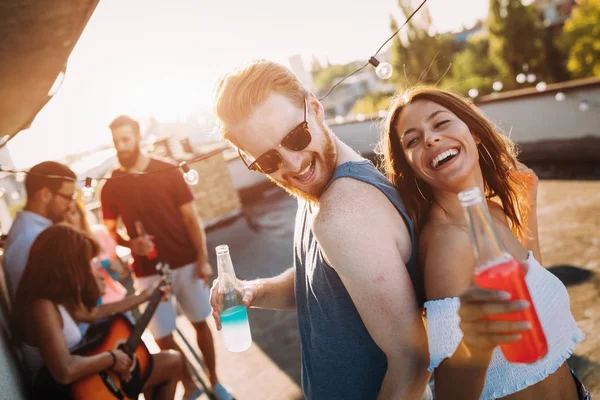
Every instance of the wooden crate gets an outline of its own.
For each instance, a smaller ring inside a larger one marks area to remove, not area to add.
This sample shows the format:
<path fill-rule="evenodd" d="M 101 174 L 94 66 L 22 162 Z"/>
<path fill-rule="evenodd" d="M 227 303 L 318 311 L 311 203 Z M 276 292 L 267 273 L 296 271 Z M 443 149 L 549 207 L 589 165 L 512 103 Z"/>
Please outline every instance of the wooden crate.
<path fill-rule="evenodd" d="M 240 214 L 241 212 L 241 203 L 239 195 L 233 184 L 229 169 L 223 155 L 223 152 L 219 152 L 199 161 L 189 163 L 190 168 L 195 169 L 199 175 L 199 182 L 192 186 L 195 195 L 197 207 L 204 226 L 208 227 L 224 220 Z"/>

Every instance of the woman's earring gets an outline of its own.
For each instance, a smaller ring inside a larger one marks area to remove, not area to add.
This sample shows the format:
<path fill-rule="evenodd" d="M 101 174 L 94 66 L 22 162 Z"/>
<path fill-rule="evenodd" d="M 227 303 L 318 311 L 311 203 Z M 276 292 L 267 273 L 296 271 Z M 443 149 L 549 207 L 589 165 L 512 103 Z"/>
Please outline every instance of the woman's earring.
<path fill-rule="evenodd" d="M 482 142 L 480 142 L 481 147 L 484 149 L 488 156 L 490 161 L 491 161 L 492 165 L 490 165 L 490 164 L 484 156 L 479 147 L 478 145 L 478 148 L 479 152 L 484 160 L 484 162 L 490 166 L 495 170 L 496 168 L 494 160 L 491 155 L 490 153 Z"/>
<path fill-rule="evenodd" d="M 429 202 L 424 195 L 419 186 L 418 182 L 416 178 L 414 178 L 415 184 L 417 188 L 418 191 L 424 200 L 429 203 Z"/>

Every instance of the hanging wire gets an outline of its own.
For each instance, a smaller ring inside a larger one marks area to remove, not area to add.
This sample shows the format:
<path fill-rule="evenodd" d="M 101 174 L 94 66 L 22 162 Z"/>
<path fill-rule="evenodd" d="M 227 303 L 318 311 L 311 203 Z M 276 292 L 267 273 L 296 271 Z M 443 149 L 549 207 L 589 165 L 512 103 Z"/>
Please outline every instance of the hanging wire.
<path fill-rule="evenodd" d="M 70 181 L 77 183 L 80 182 L 87 183 L 90 176 L 83 179 L 75 179 L 59 175 L 45 174 L 22 170 L 5 169 L 0 166 L 0 173 L 19 174 L 29 174 L 37 176 L 42 176 L 53 179 L 58 179 Z M 149 175 L 169 171 L 176 169 L 182 169 L 182 165 L 173 165 L 175 166 L 168 167 L 158 170 L 147 172 L 133 172 L 113 177 L 94 178 L 94 180 L 99 181 L 103 180 L 105 181 L 123 178 L 130 176 L 138 176 Z M 205 159 L 224 151 L 224 149 L 219 149 L 185 161 L 187 164 L 197 162 Z"/>
<path fill-rule="evenodd" d="M 372 57 L 373 58 L 378 55 L 385 45 L 391 41 L 400 31 L 413 17 L 422 7 L 428 0 L 424 0 L 409 16 L 403 24 L 382 44 Z M 360 67 L 344 77 L 331 87 L 319 100 L 320 102 L 324 99 L 339 85 L 347 79 L 366 68 L 370 63 L 368 60 L 365 64 Z"/>

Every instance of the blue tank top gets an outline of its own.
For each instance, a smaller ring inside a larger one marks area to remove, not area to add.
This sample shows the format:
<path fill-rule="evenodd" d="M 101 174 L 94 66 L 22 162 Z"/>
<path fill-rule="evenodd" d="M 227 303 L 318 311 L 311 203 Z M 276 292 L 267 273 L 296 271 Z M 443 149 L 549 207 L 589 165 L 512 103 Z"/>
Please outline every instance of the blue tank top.
<path fill-rule="evenodd" d="M 306 202 L 300 202 L 296 219 L 294 243 L 295 293 L 302 352 L 302 385 L 305 397 L 311 400 L 367 400 L 376 399 L 387 369 L 387 360 L 385 355 L 370 336 L 350 296 L 336 271 L 327 264 L 311 229 Z M 423 281 L 417 265 L 414 227 L 396 190 L 391 184 L 374 166 L 369 160 L 357 162 L 347 162 L 337 167 L 328 186 L 338 178 L 349 177 L 370 184 L 381 191 L 401 214 L 410 232 L 412 243 L 411 258 L 406 266 L 421 305 L 423 300 Z M 358 235 L 361 227 L 356 227 Z"/>

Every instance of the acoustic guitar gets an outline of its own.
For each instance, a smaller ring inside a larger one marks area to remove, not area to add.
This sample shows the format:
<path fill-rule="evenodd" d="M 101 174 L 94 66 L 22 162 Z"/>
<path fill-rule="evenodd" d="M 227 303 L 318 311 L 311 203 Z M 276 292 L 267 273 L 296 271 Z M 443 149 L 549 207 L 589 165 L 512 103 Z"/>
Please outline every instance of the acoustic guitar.
<path fill-rule="evenodd" d="M 38 374 L 34 386 L 33 394 L 35 399 L 109 400 L 116 399 L 137 399 L 152 370 L 153 362 L 152 356 L 142 340 L 141 337 L 163 297 L 162 291 L 158 287 L 152 294 L 144 313 L 139 317 L 134 326 L 126 316 L 118 314 L 100 322 L 95 323 L 89 327 L 81 343 L 70 352 L 80 356 L 92 356 L 106 351 L 119 349 L 129 355 L 133 361 L 131 369 L 131 378 L 128 382 L 123 381 L 114 373 L 110 370 L 105 370 L 82 379 L 68 385 L 59 384 L 52 376 L 48 368 L 44 366 Z M 159 263 L 156 268 L 165 278 L 165 282 L 162 286 L 170 284 L 171 278 L 171 271 L 166 264 Z"/>

